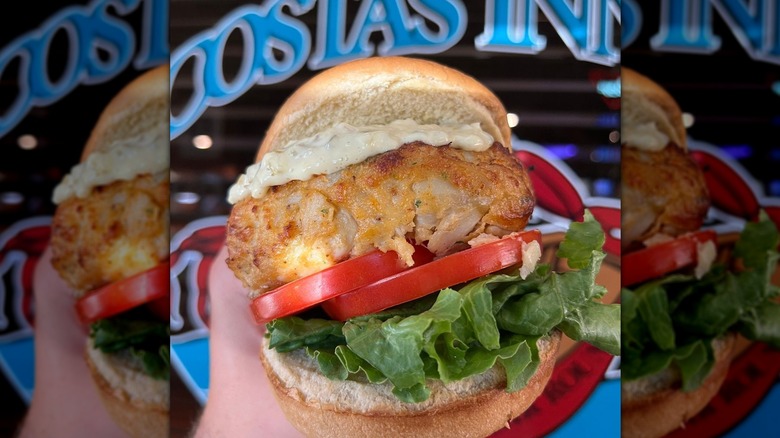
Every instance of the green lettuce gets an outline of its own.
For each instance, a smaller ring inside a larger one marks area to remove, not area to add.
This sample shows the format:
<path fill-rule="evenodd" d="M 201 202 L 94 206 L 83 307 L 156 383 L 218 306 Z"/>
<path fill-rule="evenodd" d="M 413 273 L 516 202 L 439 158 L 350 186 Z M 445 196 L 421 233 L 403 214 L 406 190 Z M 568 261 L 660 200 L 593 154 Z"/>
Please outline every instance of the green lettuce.
<path fill-rule="evenodd" d="M 675 274 L 643 284 L 634 289 L 623 289 L 621 295 L 624 317 L 622 324 L 623 353 L 621 357 L 622 379 L 633 380 L 659 372 L 671 366 L 677 367 L 681 373 L 683 390 L 689 391 L 698 388 L 715 363 L 711 344 L 714 339 L 729 332 L 739 332 L 751 340 L 764 341 L 780 349 L 780 304 L 772 300 L 780 294 L 780 288 L 771 284 L 771 277 L 777 267 L 779 257 L 777 249 L 780 235 L 773 222 L 762 212 L 759 221 L 746 224 L 734 248 L 733 257 L 740 260 L 744 268 L 734 272 L 723 265 L 715 265 L 700 280 L 691 275 Z"/>
<path fill-rule="evenodd" d="M 270 348 L 285 352 L 303 348 L 317 363 L 321 372 L 329 378 L 340 380 L 361 378 L 373 383 L 391 382 L 396 397 L 406 402 L 426 401 L 430 393 L 425 380 L 436 379 L 446 383 L 483 373 L 498 363 L 507 372 L 507 391 L 513 392 L 523 388 L 539 366 L 538 340 L 556 329 L 577 341 L 585 341 L 614 355 L 620 354 L 620 305 L 598 302 L 606 289 L 594 283 L 605 254 L 601 251 L 605 239 L 601 225 L 586 211 L 584 222 L 572 223 L 558 250 L 558 257 L 566 259 L 571 270 L 562 273 L 554 272 L 548 264 L 539 264 L 525 280 L 516 272 L 489 275 L 470 282 L 457 289 L 448 288 L 419 300 L 377 313 L 341 322 L 322 319 L 305 319 L 295 316 L 272 321 L 267 327 Z"/>
<path fill-rule="evenodd" d="M 170 330 L 168 322 L 160 321 L 143 309 L 135 309 L 128 312 L 112 317 L 96 321 L 90 328 L 90 335 L 93 340 L 95 348 L 100 349 L 103 353 L 112 354 L 126 351 L 139 360 L 145 373 L 155 379 L 168 379 L 170 374 L 170 353 L 169 348 Z"/>

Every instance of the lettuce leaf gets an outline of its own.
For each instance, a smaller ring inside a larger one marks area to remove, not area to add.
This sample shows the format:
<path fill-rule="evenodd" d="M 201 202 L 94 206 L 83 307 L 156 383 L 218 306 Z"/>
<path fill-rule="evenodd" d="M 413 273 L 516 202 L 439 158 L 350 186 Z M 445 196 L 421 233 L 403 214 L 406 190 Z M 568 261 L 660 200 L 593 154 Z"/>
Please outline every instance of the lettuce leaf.
<path fill-rule="evenodd" d="M 156 379 L 168 379 L 170 374 L 170 353 L 169 348 L 170 330 L 168 322 L 160 321 L 139 308 L 110 318 L 99 320 L 91 325 L 90 332 L 95 348 L 100 349 L 103 353 L 112 354 L 127 351 L 140 362 L 146 374 Z"/>
<path fill-rule="evenodd" d="M 771 277 L 777 267 L 780 256 L 777 250 L 780 234 L 772 221 L 762 212 L 758 222 L 747 223 L 734 247 L 734 258 L 739 259 L 744 269 L 731 271 L 725 265 L 715 265 L 701 280 L 689 275 L 675 274 L 643 284 L 634 290 L 622 289 L 621 301 L 625 311 L 622 326 L 623 353 L 622 358 L 622 379 L 633 380 L 659 372 L 671 366 L 678 367 L 681 372 L 683 389 L 689 391 L 698 388 L 714 364 L 714 354 L 711 346 L 712 340 L 728 332 L 739 331 L 749 339 L 766 342 L 780 348 L 780 304 L 770 301 L 780 293 L 778 287 L 771 284 Z"/>
<path fill-rule="evenodd" d="M 594 283 L 605 254 L 602 249 L 605 239 L 602 228 L 587 211 L 583 223 L 572 223 L 559 249 L 558 256 L 566 259 L 571 270 L 561 273 L 553 272 L 549 265 L 541 264 L 524 280 L 517 272 L 491 275 L 474 280 L 456 290 L 449 288 L 419 300 L 374 314 L 352 319 L 344 323 L 330 320 L 289 317 L 276 320 L 267 325 L 270 346 L 281 352 L 302 348 L 316 361 L 322 373 L 332 379 L 365 379 L 373 383 L 390 382 L 397 397 L 406 402 L 421 402 L 430 396 L 426 379 L 437 379 L 447 383 L 483 373 L 498 363 L 507 372 L 507 391 L 513 392 L 523 388 L 539 366 L 538 340 L 556 328 L 577 341 L 584 341 L 615 355 L 620 354 L 620 305 L 605 305 L 597 301 L 605 292 L 605 288 Z"/>

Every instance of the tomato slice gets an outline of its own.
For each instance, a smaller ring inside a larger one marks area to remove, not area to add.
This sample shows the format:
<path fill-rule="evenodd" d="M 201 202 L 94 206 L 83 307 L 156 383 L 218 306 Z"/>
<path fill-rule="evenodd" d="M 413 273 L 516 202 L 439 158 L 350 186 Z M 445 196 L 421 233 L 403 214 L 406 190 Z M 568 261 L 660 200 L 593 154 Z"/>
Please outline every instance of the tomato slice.
<path fill-rule="evenodd" d="M 375 251 L 358 257 L 344 261 L 311 275 L 296 280 L 255 298 L 250 306 L 257 323 L 261 324 L 279 318 L 300 312 L 330 299 L 400 272 L 408 268 L 394 251 L 383 252 Z M 433 254 L 423 247 L 416 247 L 413 256 L 416 265 L 430 262 L 433 258 Z"/>
<path fill-rule="evenodd" d="M 323 303 L 323 307 L 330 317 L 343 321 L 353 317 L 374 313 L 407 302 L 420 298 L 428 294 L 522 263 L 522 242 L 529 243 L 536 240 L 541 246 L 541 232 L 536 230 L 513 234 L 502 239 L 453 254 L 420 266 L 410 268 L 402 272 L 335 298 Z"/>
<path fill-rule="evenodd" d="M 648 247 L 622 256 L 621 263 L 621 282 L 624 287 L 635 285 L 649 280 L 655 279 L 685 267 L 696 265 L 698 258 L 697 245 L 709 241 L 716 243 L 717 233 L 710 230 L 704 230 L 680 236 L 673 240 Z"/>
<path fill-rule="evenodd" d="M 110 284 L 89 293 L 76 301 L 75 307 L 78 315 L 83 323 L 89 323 L 121 313 L 141 305 L 160 300 L 169 301 L 170 294 L 169 263 L 165 262 L 151 269 Z"/>

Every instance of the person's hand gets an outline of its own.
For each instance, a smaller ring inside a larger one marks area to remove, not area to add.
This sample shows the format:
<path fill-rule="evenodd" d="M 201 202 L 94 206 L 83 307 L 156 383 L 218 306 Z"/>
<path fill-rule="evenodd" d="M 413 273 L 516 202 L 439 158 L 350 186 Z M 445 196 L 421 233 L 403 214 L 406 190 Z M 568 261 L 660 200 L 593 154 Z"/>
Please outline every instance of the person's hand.
<path fill-rule="evenodd" d="M 283 438 L 301 437 L 302 435 L 287 422 L 273 395 L 273 391 L 259 359 L 260 344 L 262 339 L 263 328 L 255 324 L 251 316 L 247 294 L 240 282 L 226 264 L 227 252 L 224 245 L 213 262 L 209 275 L 208 286 L 211 310 L 210 323 L 210 376 L 208 396 L 204 410 L 195 432 L 195 438 L 223 436 L 230 437 L 241 437 L 264 436 Z"/>
<path fill-rule="evenodd" d="M 127 436 L 111 419 L 103 406 L 84 359 L 88 330 L 80 324 L 74 309 L 74 299 L 67 286 L 51 265 L 51 249 L 47 248 L 36 266 L 33 279 L 33 289 L 35 304 L 34 338 L 35 342 L 35 385 L 30 407 L 19 431 L 19 437 L 122 437 Z"/>

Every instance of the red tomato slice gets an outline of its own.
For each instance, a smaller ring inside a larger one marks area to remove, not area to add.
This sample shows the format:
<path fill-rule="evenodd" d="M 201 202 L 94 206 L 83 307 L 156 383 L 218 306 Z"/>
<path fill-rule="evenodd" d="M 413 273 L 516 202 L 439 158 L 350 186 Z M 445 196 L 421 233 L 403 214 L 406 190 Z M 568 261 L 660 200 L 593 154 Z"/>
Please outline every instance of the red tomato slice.
<path fill-rule="evenodd" d="M 524 232 L 447 256 L 423 265 L 411 268 L 397 274 L 348 293 L 341 295 L 322 304 L 323 308 L 332 318 L 343 321 L 353 317 L 374 313 L 407 302 L 420 298 L 429 294 L 518 264 L 522 262 L 522 242 L 537 241 L 541 246 L 541 233 L 537 230 Z"/>
<path fill-rule="evenodd" d="M 710 241 L 716 244 L 717 234 L 709 229 L 680 236 L 673 240 L 648 247 L 622 256 L 621 263 L 621 282 L 624 287 L 635 285 L 649 280 L 655 279 L 685 267 L 692 266 L 697 263 L 697 243 L 703 243 Z"/>
<path fill-rule="evenodd" d="M 394 251 L 383 252 L 375 251 L 364 255 L 344 261 L 314 274 L 299 279 L 282 286 L 268 293 L 259 296 L 253 300 L 250 306 L 257 323 L 261 324 L 279 318 L 300 312 L 339 295 L 372 283 L 407 269 L 406 265 L 400 260 Z M 433 254 L 423 247 L 416 247 L 413 257 L 416 265 L 430 262 L 433 258 Z"/>
<path fill-rule="evenodd" d="M 89 323 L 121 313 L 141 305 L 160 300 L 169 301 L 170 294 L 169 263 L 166 262 L 148 270 L 119 281 L 110 284 L 91 292 L 76 301 L 75 308 L 82 322 Z"/>

